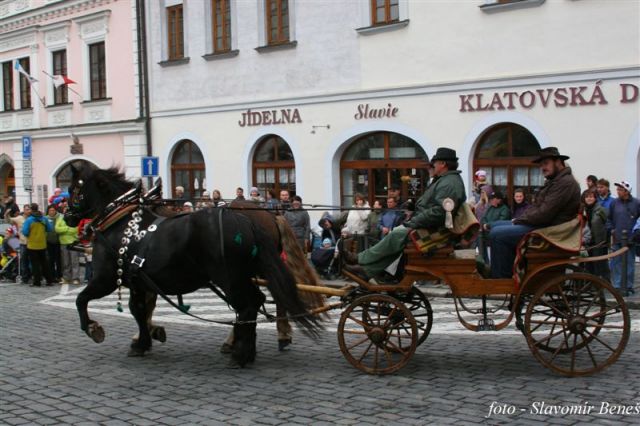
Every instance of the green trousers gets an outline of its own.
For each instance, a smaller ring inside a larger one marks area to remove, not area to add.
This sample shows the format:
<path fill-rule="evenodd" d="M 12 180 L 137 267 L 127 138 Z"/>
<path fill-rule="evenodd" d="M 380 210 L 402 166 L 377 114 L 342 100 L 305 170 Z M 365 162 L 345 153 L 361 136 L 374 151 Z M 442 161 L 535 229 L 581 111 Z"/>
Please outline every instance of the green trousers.
<path fill-rule="evenodd" d="M 395 228 L 378 243 L 372 247 L 358 254 L 358 264 L 362 266 L 369 276 L 373 277 L 383 272 L 385 268 L 398 258 L 403 251 L 407 242 L 408 238 L 409 229 L 402 226 Z"/>

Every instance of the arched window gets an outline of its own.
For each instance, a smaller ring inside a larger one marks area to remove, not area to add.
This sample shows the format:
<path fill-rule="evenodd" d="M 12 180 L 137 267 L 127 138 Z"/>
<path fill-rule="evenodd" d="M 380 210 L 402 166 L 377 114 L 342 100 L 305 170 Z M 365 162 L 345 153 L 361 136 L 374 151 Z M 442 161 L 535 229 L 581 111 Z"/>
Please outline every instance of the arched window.
<path fill-rule="evenodd" d="M 529 198 L 544 184 L 544 179 L 537 165 L 531 163 L 535 159 L 540 150 L 540 146 L 537 140 L 525 127 L 512 123 L 501 123 L 490 128 L 483 134 L 477 146 L 474 158 L 474 171 L 481 169 L 487 171 L 487 180 L 492 186 L 494 190 L 502 192 L 511 201 L 514 189 L 523 188 Z"/>
<path fill-rule="evenodd" d="M 200 150 L 196 144 L 189 140 L 183 140 L 178 143 L 173 154 L 171 164 L 171 174 L 173 186 L 172 189 L 172 196 L 176 197 L 175 190 L 175 186 L 182 186 L 185 191 L 184 195 L 185 199 L 194 199 L 201 198 L 203 190 L 206 190 L 206 181 L 205 164 L 203 156 Z"/>
<path fill-rule="evenodd" d="M 341 205 L 349 206 L 354 204 L 354 197 L 355 193 L 361 193 L 367 197 L 371 206 L 377 198 L 385 207 L 388 189 L 397 185 L 401 190 L 401 200 L 416 199 L 423 193 L 428 176 L 425 160 L 427 156 L 423 149 L 413 140 L 400 134 L 388 132 L 376 132 L 359 137 L 350 144 L 343 154 L 340 165 L 341 171 Z"/>
<path fill-rule="evenodd" d="M 68 191 L 69 188 L 72 182 L 72 176 L 71 165 L 77 169 L 81 169 L 87 167 L 95 168 L 96 165 L 88 161 L 79 159 L 71 161 L 61 168 L 56 175 L 56 187 L 60 188 L 64 191 Z"/>
<path fill-rule="evenodd" d="M 296 194 L 295 167 L 295 162 L 293 154 L 289 146 L 284 139 L 275 135 L 269 135 L 260 141 L 255 151 L 253 159 L 253 185 L 258 187 L 262 196 L 265 196 L 267 190 L 273 190 L 278 198 L 280 190 L 288 190 L 292 196 Z"/>

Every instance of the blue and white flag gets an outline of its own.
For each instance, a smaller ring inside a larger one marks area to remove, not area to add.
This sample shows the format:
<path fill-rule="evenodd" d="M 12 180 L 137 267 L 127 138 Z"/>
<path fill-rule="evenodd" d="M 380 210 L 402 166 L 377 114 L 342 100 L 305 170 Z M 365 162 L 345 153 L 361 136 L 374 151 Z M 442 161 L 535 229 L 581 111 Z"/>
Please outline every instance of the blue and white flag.
<path fill-rule="evenodd" d="M 21 74 L 25 76 L 29 82 L 29 84 L 32 84 L 38 81 L 38 80 L 28 74 L 21 65 L 18 60 L 14 60 L 14 69 L 18 71 Z"/>

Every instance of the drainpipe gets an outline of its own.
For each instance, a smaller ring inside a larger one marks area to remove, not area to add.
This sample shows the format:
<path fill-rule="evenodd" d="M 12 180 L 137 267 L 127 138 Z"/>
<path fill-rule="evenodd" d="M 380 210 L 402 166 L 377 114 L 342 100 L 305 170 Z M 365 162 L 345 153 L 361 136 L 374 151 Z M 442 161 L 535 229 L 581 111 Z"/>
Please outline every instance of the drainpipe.
<path fill-rule="evenodd" d="M 139 118 L 144 121 L 146 140 L 146 156 L 152 156 L 152 138 L 151 131 L 148 80 L 149 82 L 148 73 L 147 42 L 146 37 L 146 15 L 145 0 L 136 0 L 137 26 L 138 67 L 139 89 L 139 97 L 140 101 L 139 108 Z M 152 178 L 148 177 L 147 187 L 151 188 L 153 184 Z"/>

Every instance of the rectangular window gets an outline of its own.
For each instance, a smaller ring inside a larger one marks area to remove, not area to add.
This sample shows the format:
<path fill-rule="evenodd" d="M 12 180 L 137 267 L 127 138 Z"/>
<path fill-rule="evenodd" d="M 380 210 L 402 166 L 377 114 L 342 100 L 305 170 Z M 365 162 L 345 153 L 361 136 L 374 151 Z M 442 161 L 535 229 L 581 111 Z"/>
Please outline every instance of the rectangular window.
<path fill-rule="evenodd" d="M 3 62 L 2 65 L 3 91 L 4 107 L 4 111 L 10 111 L 14 109 L 13 94 L 13 66 L 12 62 Z"/>
<path fill-rule="evenodd" d="M 281 44 L 289 42 L 289 15 L 288 0 L 266 0 L 266 22 L 268 38 L 268 45 L 272 45 Z"/>
<path fill-rule="evenodd" d="M 231 47 L 231 27 L 230 0 L 212 0 L 212 15 L 213 47 L 213 51 L 217 53 L 230 51 Z"/>
<path fill-rule="evenodd" d="M 166 8 L 167 18 L 168 51 L 168 60 L 175 60 L 184 58 L 183 24 L 183 4 Z"/>
<path fill-rule="evenodd" d="M 58 75 L 67 76 L 67 67 L 66 50 L 60 50 L 52 53 L 53 71 L 53 75 Z M 54 84 L 54 105 L 64 104 L 68 103 L 68 89 L 66 85 L 62 85 L 57 88 L 56 89 Z"/>
<path fill-rule="evenodd" d="M 105 99 L 107 97 L 106 90 L 106 73 L 105 50 L 105 41 L 100 42 L 89 45 L 90 73 L 90 99 L 93 100 Z"/>
<path fill-rule="evenodd" d="M 20 109 L 26 109 L 31 108 L 31 89 L 30 82 L 27 77 L 20 73 L 19 86 L 20 84 Z M 28 75 L 30 73 L 30 62 L 29 58 L 23 58 L 19 59 L 19 63 Z"/>
<path fill-rule="evenodd" d="M 371 0 L 371 5 L 372 25 L 383 25 L 393 23 L 399 21 L 399 0 Z"/>

